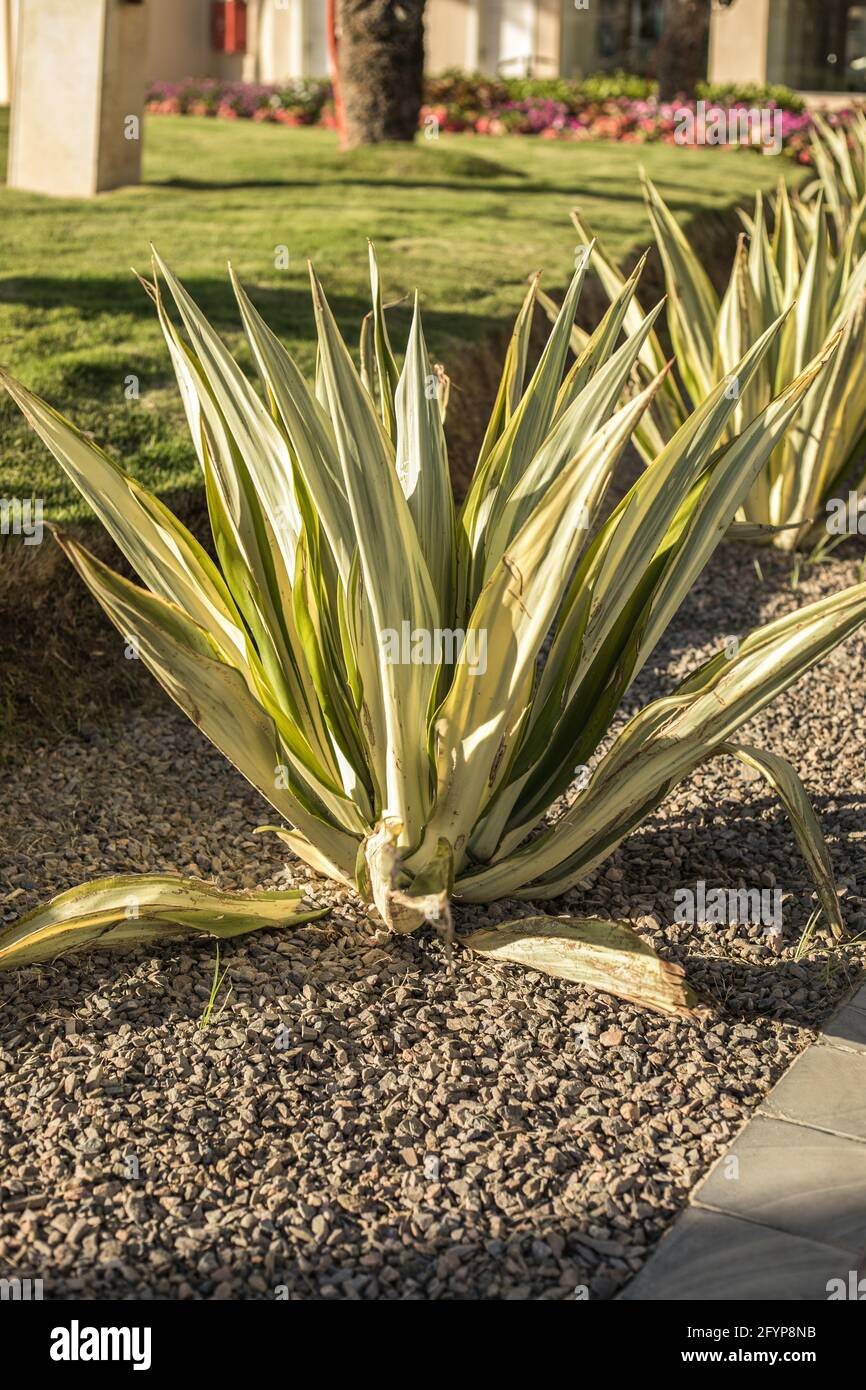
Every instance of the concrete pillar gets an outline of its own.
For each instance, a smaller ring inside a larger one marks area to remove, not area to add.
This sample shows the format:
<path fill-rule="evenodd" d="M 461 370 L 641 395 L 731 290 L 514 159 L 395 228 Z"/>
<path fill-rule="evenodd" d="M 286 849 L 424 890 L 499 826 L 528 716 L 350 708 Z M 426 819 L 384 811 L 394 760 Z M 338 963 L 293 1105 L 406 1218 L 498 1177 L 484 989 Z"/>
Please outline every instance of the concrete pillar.
<path fill-rule="evenodd" d="M 262 0 L 258 21 L 258 79 L 264 82 L 278 82 L 285 78 L 298 78 L 305 75 L 304 52 L 305 17 L 303 0 Z M 324 6 L 325 0 L 318 0 L 319 5 Z"/>
<path fill-rule="evenodd" d="M 602 61 L 599 52 L 600 7 L 588 0 L 581 5 L 566 5 L 562 12 L 562 24 L 560 74 L 567 78 L 584 78 L 599 71 Z"/>
<path fill-rule="evenodd" d="M 536 37 L 536 48 L 534 56 L 534 75 L 538 77 L 555 77 L 561 75 L 563 28 L 563 8 L 561 0 L 537 0 Z"/>
<path fill-rule="evenodd" d="M 256 82 L 260 80 L 260 37 L 261 7 L 260 0 L 249 0 L 247 7 L 247 33 L 246 52 L 243 56 L 242 69 L 242 77 L 245 82 Z"/>
<path fill-rule="evenodd" d="M 474 72 L 478 65 L 479 0 L 428 0 L 425 10 L 425 71 L 436 75 L 447 69 L 455 67 Z"/>
<path fill-rule="evenodd" d="M 709 81 L 713 83 L 759 84 L 767 81 L 768 50 L 770 26 L 770 0 L 736 0 L 729 6 L 719 8 L 714 6 L 711 14 L 708 72 Z"/>
<path fill-rule="evenodd" d="M 19 20 L 11 130 L 8 184 L 13 187 L 60 196 L 85 196 L 140 180 L 146 44 L 146 0 L 23 0 Z"/>
<path fill-rule="evenodd" d="M 17 27 L 19 0 L 0 0 L 0 105 L 10 104 L 14 87 L 14 67 L 15 39 Z"/>

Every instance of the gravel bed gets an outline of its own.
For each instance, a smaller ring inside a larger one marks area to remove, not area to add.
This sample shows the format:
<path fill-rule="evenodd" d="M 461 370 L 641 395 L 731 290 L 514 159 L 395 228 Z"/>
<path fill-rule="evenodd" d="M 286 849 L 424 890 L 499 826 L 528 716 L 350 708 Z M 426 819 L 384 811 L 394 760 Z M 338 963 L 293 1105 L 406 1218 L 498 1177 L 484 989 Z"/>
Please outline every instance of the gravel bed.
<path fill-rule="evenodd" d="M 57 748 L 40 748 L 8 778 L 0 820 L 0 907 L 5 921 L 74 883 L 110 872 L 175 870 L 234 887 L 292 882 L 333 905 L 332 917 L 299 930 L 251 936 L 222 950 L 231 992 L 219 1021 L 200 1028 L 214 967 L 213 942 L 87 954 L 0 977 L 0 1277 L 42 1277 L 46 1298 L 562 1299 L 610 1297 L 640 1266 L 699 1178 L 798 1052 L 864 963 L 860 946 L 829 952 L 822 938 L 796 960 L 794 948 L 811 909 L 811 886 L 783 814 L 763 784 L 727 758 L 703 767 L 587 883 L 547 909 L 612 914 L 630 919 L 666 954 L 681 961 L 714 1008 L 700 1022 L 675 1022 L 570 984 L 457 953 L 452 974 L 435 935 L 391 939 L 352 895 L 329 887 L 252 829 L 273 813 L 168 702 L 158 712 L 132 715 L 122 740 L 93 729 Z M 866 930 L 866 767 L 862 730 L 866 640 L 858 635 L 748 727 L 748 738 L 793 758 L 808 786 L 827 832 L 853 932 Z M 808 573 L 795 595 L 787 584 L 791 561 L 762 551 L 763 581 L 744 546 L 718 553 L 633 693 L 633 706 L 660 692 L 728 637 L 856 578 L 855 554 Z M 673 926 L 674 889 L 703 879 L 712 887 L 777 886 L 785 891 L 785 949 L 774 955 L 759 927 Z M 459 910 L 458 927 L 529 913 L 532 903 Z"/>

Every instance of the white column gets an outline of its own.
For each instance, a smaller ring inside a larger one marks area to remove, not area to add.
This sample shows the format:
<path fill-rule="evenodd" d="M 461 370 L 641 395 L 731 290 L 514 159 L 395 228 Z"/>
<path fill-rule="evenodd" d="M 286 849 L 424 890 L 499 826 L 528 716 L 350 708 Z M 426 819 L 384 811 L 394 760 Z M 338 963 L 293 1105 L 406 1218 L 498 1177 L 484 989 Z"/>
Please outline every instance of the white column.
<path fill-rule="evenodd" d="M 282 18 L 290 24 L 287 55 L 283 62 L 282 68 L 277 74 L 277 78 L 288 77 L 295 78 L 305 76 L 307 69 L 307 47 L 308 17 L 304 0 L 292 0 L 290 7 Z M 319 1 L 324 5 L 324 0 Z"/>
<path fill-rule="evenodd" d="M 737 0 L 731 6 L 720 8 L 713 6 L 710 26 L 708 76 L 712 83 L 764 83 L 767 79 L 767 66 L 770 13 L 770 0 Z"/>
<path fill-rule="evenodd" d="M 27 0 L 21 8 L 15 66 L 8 185 L 59 196 L 84 196 L 140 180 L 146 44 L 146 4 L 122 0 Z"/>
<path fill-rule="evenodd" d="M 14 63 L 18 13 L 20 0 L 0 0 L 0 104 L 11 104 L 14 88 Z"/>
<path fill-rule="evenodd" d="M 484 0 L 467 0 L 466 44 L 465 55 L 465 69 L 471 73 L 479 69 L 481 33 L 481 22 L 480 11 Z"/>
<path fill-rule="evenodd" d="M 259 80 L 260 70 L 260 16 L 261 6 L 264 0 L 248 0 L 247 9 L 247 32 L 246 51 L 243 57 L 242 72 L 244 81 L 255 82 Z"/>
<path fill-rule="evenodd" d="M 329 63 L 325 0 L 305 0 L 306 6 L 304 60 L 303 75 L 312 78 L 320 78 L 329 76 Z"/>
<path fill-rule="evenodd" d="M 259 79 L 266 82 L 278 81 L 284 78 L 303 76 L 305 69 L 305 0 L 260 0 Z M 324 5 L 324 0 L 318 0 L 319 4 Z"/>

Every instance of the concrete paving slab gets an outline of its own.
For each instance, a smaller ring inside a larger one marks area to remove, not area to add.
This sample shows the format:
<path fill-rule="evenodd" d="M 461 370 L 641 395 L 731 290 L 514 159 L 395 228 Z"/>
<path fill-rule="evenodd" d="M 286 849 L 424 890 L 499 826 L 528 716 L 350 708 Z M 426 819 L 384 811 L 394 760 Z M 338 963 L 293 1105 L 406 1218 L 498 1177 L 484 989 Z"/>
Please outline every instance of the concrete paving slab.
<path fill-rule="evenodd" d="M 832 1017 L 822 1032 L 822 1040 L 849 1050 L 866 1052 L 866 1011 L 856 1008 L 853 1004 L 842 1008 Z"/>
<path fill-rule="evenodd" d="M 619 1294 L 620 1301 L 825 1301 L 828 1296 L 828 1284 L 831 1279 L 848 1280 L 852 1255 L 833 1246 L 767 1228 L 726 1214 L 692 1207 L 682 1216 L 635 1279 Z"/>
<path fill-rule="evenodd" d="M 859 1289 L 866 1264 L 866 987 L 864 983 L 831 1019 L 820 1038 L 797 1059 L 727 1151 L 693 1193 L 690 1204 L 635 1279 L 618 1296 L 622 1301 L 828 1300 L 832 1281 Z"/>
<path fill-rule="evenodd" d="M 777 1118 L 782 1118 L 856 1139 L 866 1141 L 866 1055 L 844 1050 L 839 1047 L 820 1043 L 811 1046 L 798 1058 L 760 1107 L 760 1113 Z"/>
<path fill-rule="evenodd" d="M 855 1259 L 866 1251 L 866 1144 L 784 1121 L 757 1115 L 751 1120 L 727 1154 L 723 1155 L 694 1193 L 691 1200 L 696 1206 L 714 1209 L 776 1229 L 850 1251 Z"/>
<path fill-rule="evenodd" d="M 866 1012 L 866 984 L 864 984 L 853 997 L 850 1002 L 852 1006 Z"/>

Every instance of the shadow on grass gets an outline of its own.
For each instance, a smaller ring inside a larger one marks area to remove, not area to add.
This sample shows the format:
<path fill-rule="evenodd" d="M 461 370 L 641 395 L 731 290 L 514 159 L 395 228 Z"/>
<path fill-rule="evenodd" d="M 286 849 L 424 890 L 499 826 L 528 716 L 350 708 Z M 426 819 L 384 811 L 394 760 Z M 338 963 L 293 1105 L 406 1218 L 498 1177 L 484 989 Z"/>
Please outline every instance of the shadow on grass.
<path fill-rule="evenodd" d="M 127 315 L 156 322 L 153 303 L 132 274 L 127 277 L 89 277 L 85 280 L 55 276 L 11 276 L 0 280 L 0 303 L 36 309 L 68 309 L 82 319 Z M 315 319 L 306 275 L 301 284 L 265 284 L 240 274 L 241 281 L 272 330 L 279 335 L 297 340 L 315 339 Z M 510 318 L 423 307 L 425 333 L 430 343 L 481 341 L 510 324 Z M 239 311 L 227 271 L 223 276 L 180 276 L 182 284 L 214 326 L 224 332 L 242 332 Z M 332 310 L 350 345 L 355 343 L 364 317 L 371 311 L 370 296 L 331 293 L 325 276 L 325 292 Z M 412 309 L 408 286 L 401 300 L 393 298 L 401 289 L 394 283 L 389 294 L 389 323 L 398 334 L 408 335 Z M 150 265 L 137 267 L 142 275 L 150 276 Z M 515 296 L 514 313 L 519 309 L 519 296 Z"/>
<path fill-rule="evenodd" d="M 335 150 L 328 154 L 318 149 L 315 164 L 301 163 L 298 174 L 290 178 L 279 172 L 250 176 L 248 160 L 236 163 L 237 175 L 219 180 L 180 174 L 148 179 L 145 186 L 206 190 L 282 188 L 317 188 L 339 185 L 365 187 L 428 188 L 447 187 L 459 191 L 473 192 L 479 188 L 502 191 L 501 182 L 525 185 L 532 175 L 521 168 L 470 150 L 441 149 L 433 146 L 397 142 L 365 147 L 342 153 Z M 280 169 L 282 161 L 274 161 L 271 167 Z"/>
<path fill-rule="evenodd" d="M 505 170 L 503 175 L 520 183 L 518 188 L 511 188 L 494 179 L 453 180 L 437 178 L 429 179 L 338 177 L 331 179 L 260 179 L 212 180 L 173 176 L 160 180 L 149 180 L 145 186 L 152 188 L 172 188 L 201 192 L 215 191 L 223 192 L 259 189 L 284 189 L 319 188 L 323 186 L 344 187 L 428 190 L 442 190 L 475 196 L 479 192 L 498 194 L 507 197 L 516 192 L 522 198 L 529 196 L 568 197 L 577 202 L 584 200 L 598 201 L 603 194 L 598 184 L 587 186 L 547 182 L 523 182 L 530 177 L 520 170 Z M 616 198 L 619 203 L 643 203 L 642 193 L 627 191 L 617 183 Z M 688 201 L 671 199 L 673 209 L 691 210 Z"/>

